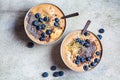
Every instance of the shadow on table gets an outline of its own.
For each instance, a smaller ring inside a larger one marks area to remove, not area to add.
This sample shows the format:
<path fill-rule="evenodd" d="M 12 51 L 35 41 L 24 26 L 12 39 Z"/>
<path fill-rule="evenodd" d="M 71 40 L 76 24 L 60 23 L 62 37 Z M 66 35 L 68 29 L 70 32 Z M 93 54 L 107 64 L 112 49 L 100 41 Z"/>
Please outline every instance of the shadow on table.
<path fill-rule="evenodd" d="M 65 70 L 69 70 L 69 68 L 67 68 L 67 67 L 62 60 L 60 53 L 60 50 L 61 42 L 52 47 L 51 53 L 51 57 L 54 64 L 58 67 L 64 70 L 67 69 Z"/>
<path fill-rule="evenodd" d="M 16 16 L 17 15 L 14 25 L 15 23 L 14 27 L 14 31 L 17 39 L 22 41 L 25 42 L 31 41 L 26 34 L 24 28 L 24 18 L 27 12 L 27 10 L 25 11 L 21 11 L 17 12 Z"/>

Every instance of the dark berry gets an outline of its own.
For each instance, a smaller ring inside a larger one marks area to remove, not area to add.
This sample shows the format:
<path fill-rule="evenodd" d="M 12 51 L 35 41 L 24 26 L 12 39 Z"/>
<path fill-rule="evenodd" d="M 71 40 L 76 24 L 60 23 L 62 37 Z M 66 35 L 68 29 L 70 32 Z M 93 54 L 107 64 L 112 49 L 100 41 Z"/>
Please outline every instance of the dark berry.
<path fill-rule="evenodd" d="M 85 41 L 81 40 L 79 43 L 82 45 L 84 45 Z"/>
<path fill-rule="evenodd" d="M 75 58 L 78 60 L 82 59 L 81 58 L 81 56 L 79 55 Z"/>
<path fill-rule="evenodd" d="M 97 50 L 96 55 L 99 56 L 100 54 L 99 50 L 98 52 Z"/>
<path fill-rule="evenodd" d="M 97 58 L 95 58 L 94 61 L 94 63 L 99 63 L 99 59 Z"/>
<path fill-rule="evenodd" d="M 49 76 L 48 72 L 45 72 L 41 75 L 44 77 L 48 77 Z"/>
<path fill-rule="evenodd" d="M 75 60 L 75 64 L 78 64 L 76 65 L 80 64 L 80 60 Z"/>
<path fill-rule="evenodd" d="M 76 42 L 80 42 L 81 41 L 79 37 L 78 39 L 77 37 Z"/>
<path fill-rule="evenodd" d="M 46 30 L 46 34 L 49 35 L 53 32 L 50 30 Z"/>
<path fill-rule="evenodd" d="M 35 15 L 36 18 L 39 18 L 40 16 L 39 12 L 38 14 L 37 12 Z"/>
<path fill-rule="evenodd" d="M 33 48 L 34 47 L 34 43 L 30 42 L 29 41 L 27 45 L 28 47 L 29 48 Z"/>
<path fill-rule="evenodd" d="M 64 74 L 64 72 L 63 71 L 59 71 L 59 76 L 63 76 Z"/>
<path fill-rule="evenodd" d="M 40 41 L 44 41 L 44 38 L 42 37 L 39 38 Z"/>
<path fill-rule="evenodd" d="M 41 25 L 37 26 L 36 27 L 37 30 L 41 30 L 42 29 Z"/>
<path fill-rule="evenodd" d="M 45 29 L 46 25 L 44 24 L 41 25 L 42 29 Z"/>
<path fill-rule="evenodd" d="M 56 66 L 51 66 L 51 70 L 56 70 Z"/>
<path fill-rule="evenodd" d="M 95 63 L 93 62 L 92 61 L 90 65 L 92 66 L 95 66 Z"/>
<path fill-rule="evenodd" d="M 49 17 L 45 16 L 43 20 L 47 22 L 49 21 Z"/>
<path fill-rule="evenodd" d="M 84 45 L 86 48 L 90 47 L 90 43 L 86 43 L 85 41 Z"/>
<path fill-rule="evenodd" d="M 87 57 L 86 60 L 86 61 L 90 61 L 91 57 Z"/>
<path fill-rule="evenodd" d="M 40 18 L 37 20 L 42 23 L 44 21 L 42 20 L 44 19 Z"/>
<path fill-rule="evenodd" d="M 102 27 L 100 30 L 99 28 L 99 33 L 104 33 L 104 29 Z"/>
<path fill-rule="evenodd" d="M 53 75 L 54 77 L 58 77 L 59 76 L 59 72 L 54 72 Z"/>
<path fill-rule="evenodd" d="M 59 22 L 59 19 L 57 18 L 55 18 L 55 22 Z"/>
<path fill-rule="evenodd" d="M 41 36 L 43 38 L 45 38 L 45 33 L 42 33 Z"/>
<path fill-rule="evenodd" d="M 60 24 L 56 22 L 55 21 L 54 26 L 58 27 L 59 25 Z"/>
<path fill-rule="evenodd" d="M 81 62 L 85 62 L 85 60 L 86 62 L 85 57 L 82 56 L 80 60 Z"/>
<path fill-rule="evenodd" d="M 102 39 L 102 35 L 98 35 L 96 36 L 100 39 Z"/>
<path fill-rule="evenodd" d="M 89 36 L 89 33 L 87 32 L 84 33 L 85 36 Z"/>
<path fill-rule="evenodd" d="M 32 22 L 33 27 L 34 26 L 38 26 L 39 25 L 37 21 L 38 20 L 36 20 Z"/>
<path fill-rule="evenodd" d="M 87 71 L 88 69 L 87 65 L 84 65 L 83 67 L 84 71 Z"/>
<path fill-rule="evenodd" d="M 90 40 L 88 39 L 86 39 L 85 42 L 90 44 Z"/>

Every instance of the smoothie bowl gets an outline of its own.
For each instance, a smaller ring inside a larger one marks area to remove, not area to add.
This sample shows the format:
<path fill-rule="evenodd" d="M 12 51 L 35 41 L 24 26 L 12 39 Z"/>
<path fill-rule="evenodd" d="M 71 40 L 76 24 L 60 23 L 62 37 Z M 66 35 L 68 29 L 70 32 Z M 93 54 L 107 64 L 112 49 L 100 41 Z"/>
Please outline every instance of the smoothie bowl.
<path fill-rule="evenodd" d="M 53 43 L 60 39 L 60 38 L 64 32 L 66 27 L 66 19 L 62 19 L 60 18 L 64 16 L 64 14 L 61 10 L 61 9 L 56 6 L 52 4 L 44 3 L 46 4 L 41 4 L 34 7 L 29 10 L 25 17 L 24 21 L 24 25 L 25 31 L 28 37 L 33 41 L 39 44 L 45 45 L 48 44 Z"/>
<path fill-rule="evenodd" d="M 89 31 L 87 31 L 83 34 L 82 35 L 82 30 L 77 30 L 73 32 L 72 32 L 66 36 L 61 45 L 61 56 L 64 63 L 71 69 L 78 72 L 88 71 L 92 69 L 97 66 L 97 65 L 100 61 L 102 56 L 102 46 L 100 41 L 95 34 Z"/>

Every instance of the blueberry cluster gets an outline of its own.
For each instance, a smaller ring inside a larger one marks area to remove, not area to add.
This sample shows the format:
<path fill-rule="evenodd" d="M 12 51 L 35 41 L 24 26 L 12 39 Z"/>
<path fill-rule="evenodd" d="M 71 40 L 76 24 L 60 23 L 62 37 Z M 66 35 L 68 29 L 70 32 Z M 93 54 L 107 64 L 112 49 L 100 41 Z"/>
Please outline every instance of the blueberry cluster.
<path fill-rule="evenodd" d="M 55 18 L 54 26 L 57 27 L 59 27 L 59 20 L 60 22 L 59 18 Z"/>
<path fill-rule="evenodd" d="M 55 66 L 51 66 L 51 68 L 49 69 L 56 72 L 53 72 L 53 75 L 55 77 L 63 76 L 64 74 L 64 72 L 62 71 L 56 71 L 55 70 L 58 68 Z M 42 73 L 43 78 L 44 77 L 48 77 L 49 76 L 48 72 L 43 72 L 45 73 Z"/>
<path fill-rule="evenodd" d="M 101 41 L 102 37 L 103 36 L 101 34 L 104 33 L 106 31 L 102 28 L 98 30 L 99 33 L 102 33 L 100 34 L 97 35 L 97 36 Z"/>
<path fill-rule="evenodd" d="M 90 47 L 90 41 L 91 40 L 87 39 L 84 41 L 79 38 L 77 38 L 76 41 L 77 42 L 82 45 L 86 47 L 86 48 Z"/>

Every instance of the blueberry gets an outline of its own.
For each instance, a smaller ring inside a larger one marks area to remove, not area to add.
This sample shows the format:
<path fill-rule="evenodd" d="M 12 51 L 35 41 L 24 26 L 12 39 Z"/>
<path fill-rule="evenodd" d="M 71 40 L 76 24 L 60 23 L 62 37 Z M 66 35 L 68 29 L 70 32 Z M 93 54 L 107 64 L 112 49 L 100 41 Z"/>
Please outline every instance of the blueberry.
<path fill-rule="evenodd" d="M 46 25 L 44 24 L 41 25 L 42 29 L 45 29 Z"/>
<path fill-rule="evenodd" d="M 51 66 L 51 70 L 56 70 L 56 66 Z"/>
<path fill-rule="evenodd" d="M 55 21 L 54 26 L 58 27 L 59 25 L 60 24 L 56 22 Z"/>
<path fill-rule="evenodd" d="M 84 43 L 84 45 L 86 48 L 90 47 L 90 43 Z"/>
<path fill-rule="evenodd" d="M 94 61 L 94 63 L 99 63 L 100 60 L 97 58 L 95 58 Z"/>
<path fill-rule="evenodd" d="M 79 42 L 81 45 L 84 45 L 85 42 L 82 40 Z"/>
<path fill-rule="evenodd" d="M 85 57 L 82 56 L 80 60 L 81 62 L 85 62 L 85 60 L 86 62 Z"/>
<path fill-rule="evenodd" d="M 36 20 L 32 22 L 32 25 L 37 26 L 38 26 L 38 24 L 37 20 Z"/>
<path fill-rule="evenodd" d="M 35 15 L 36 18 L 39 18 L 40 16 L 39 12 L 38 14 L 37 12 Z"/>
<path fill-rule="evenodd" d="M 40 18 L 37 20 L 42 23 L 44 21 L 42 20 L 44 19 Z"/>
<path fill-rule="evenodd" d="M 46 30 L 46 34 L 49 35 L 53 32 L 50 30 Z"/>
<path fill-rule="evenodd" d="M 58 77 L 59 76 L 59 72 L 54 72 L 53 75 L 54 77 Z"/>
<path fill-rule="evenodd" d="M 59 71 L 59 76 L 63 76 L 64 74 L 64 72 L 63 71 Z"/>
<path fill-rule="evenodd" d="M 43 20 L 47 22 L 49 21 L 49 17 L 45 16 Z"/>
<path fill-rule="evenodd" d="M 78 64 L 76 65 L 80 64 L 80 60 L 75 60 L 75 64 Z"/>
<path fill-rule="evenodd" d="M 45 72 L 41 75 L 44 77 L 48 77 L 49 76 L 48 72 Z"/>
<path fill-rule="evenodd" d="M 99 56 L 100 54 L 99 50 L 98 52 L 97 50 L 96 55 Z"/>
<path fill-rule="evenodd" d="M 89 33 L 87 32 L 84 33 L 85 36 L 89 36 Z"/>
<path fill-rule="evenodd" d="M 45 38 L 45 33 L 42 33 L 41 36 L 43 38 Z"/>
<path fill-rule="evenodd" d="M 44 38 L 42 37 L 39 38 L 40 41 L 44 41 Z"/>
<path fill-rule="evenodd" d="M 55 18 L 55 22 L 59 22 L 59 19 L 57 18 Z"/>
<path fill-rule="evenodd" d="M 102 39 L 102 35 L 98 35 L 96 36 L 100 39 Z"/>
<path fill-rule="evenodd" d="M 93 62 L 91 62 L 90 66 L 95 66 L 95 63 Z"/>
<path fill-rule="evenodd" d="M 83 67 L 84 71 L 87 71 L 88 69 L 87 65 L 84 65 Z"/>
<path fill-rule="evenodd" d="M 41 30 L 43 28 L 40 26 L 41 25 L 37 26 L 36 27 L 37 30 Z"/>
<path fill-rule="evenodd" d="M 30 42 L 29 41 L 27 45 L 28 47 L 29 48 L 33 48 L 34 47 L 34 43 Z"/>
<path fill-rule="evenodd" d="M 86 61 L 90 61 L 91 57 L 87 57 L 86 60 Z"/>
<path fill-rule="evenodd" d="M 85 42 L 90 44 L 90 40 L 88 39 L 86 39 Z"/>
<path fill-rule="evenodd" d="M 104 33 L 104 29 L 102 27 L 100 30 L 99 28 L 99 33 Z"/>
<path fill-rule="evenodd" d="M 77 37 L 76 42 L 80 42 L 81 41 L 79 37 L 78 39 Z"/>
<path fill-rule="evenodd" d="M 76 58 L 78 60 L 82 59 L 80 58 L 82 57 L 78 55 Z"/>

